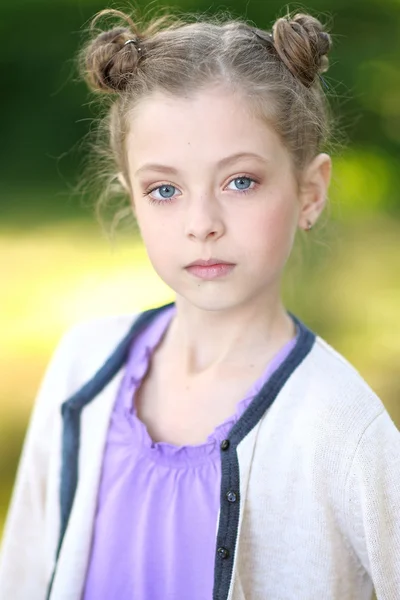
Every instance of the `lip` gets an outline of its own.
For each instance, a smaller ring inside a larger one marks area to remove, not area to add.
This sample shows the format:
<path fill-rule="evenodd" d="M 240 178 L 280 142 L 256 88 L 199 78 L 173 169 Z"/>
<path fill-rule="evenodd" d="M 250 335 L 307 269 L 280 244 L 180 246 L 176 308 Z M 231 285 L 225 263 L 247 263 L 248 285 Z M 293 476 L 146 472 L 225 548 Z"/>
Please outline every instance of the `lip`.
<path fill-rule="evenodd" d="M 223 278 L 231 273 L 231 272 L 235 267 L 235 265 L 230 263 L 222 263 L 214 264 L 216 263 L 208 265 L 201 265 L 197 264 L 186 267 L 186 271 L 196 278 L 206 280 L 212 280 L 218 278 Z"/>
<path fill-rule="evenodd" d="M 233 266 L 233 263 L 230 263 L 221 259 L 215 258 L 211 258 L 206 260 L 200 259 L 194 261 L 186 266 L 185 268 L 189 267 L 196 266 L 208 267 L 218 265 L 228 265 Z"/>

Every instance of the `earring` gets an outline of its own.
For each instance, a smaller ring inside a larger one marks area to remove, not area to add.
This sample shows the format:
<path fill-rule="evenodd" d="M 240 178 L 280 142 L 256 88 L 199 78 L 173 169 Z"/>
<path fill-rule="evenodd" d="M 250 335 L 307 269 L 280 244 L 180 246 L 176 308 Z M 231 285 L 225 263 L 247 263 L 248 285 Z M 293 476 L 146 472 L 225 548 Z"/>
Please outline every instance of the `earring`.
<path fill-rule="evenodd" d="M 307 220 L 307 224 L 306 231 L 310 231 L 311 230 L 313 225 L 312 224 L 309 220 Z"/>

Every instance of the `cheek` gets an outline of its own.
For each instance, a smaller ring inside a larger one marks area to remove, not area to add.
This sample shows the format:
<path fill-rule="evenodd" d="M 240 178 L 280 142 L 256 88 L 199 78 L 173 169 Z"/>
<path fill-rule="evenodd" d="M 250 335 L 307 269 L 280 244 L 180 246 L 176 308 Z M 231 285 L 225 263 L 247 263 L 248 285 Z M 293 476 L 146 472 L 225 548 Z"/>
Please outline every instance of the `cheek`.
<path fill-rule="evenodd" d="M 245 226 L 244 237 L 247 242 L 249 247 L 260 256 L 266 256 L 274 262 L 280 262 L 288 257 L 293 244 L 294 236 L 296 229 L 296 207 L 293 198 L 282 197 L 277 201 L 268 203 L 259 210 L 256 215 L 252 215 L 251 221 L 242 222 L 242 227 Z"/>
<path fill-rule="evenodd" d="M 147 207 L 136 212 L 136 217 L 143 243 L 145 245 L 147 253 L 154 266 L 158 265 L 161 266 L 166 263 L 176 247 L 178 238 L 177 233 L 174 229 L 174 222 L 169 219 L 163 219 L 152 211 L 145 210 Z"/>

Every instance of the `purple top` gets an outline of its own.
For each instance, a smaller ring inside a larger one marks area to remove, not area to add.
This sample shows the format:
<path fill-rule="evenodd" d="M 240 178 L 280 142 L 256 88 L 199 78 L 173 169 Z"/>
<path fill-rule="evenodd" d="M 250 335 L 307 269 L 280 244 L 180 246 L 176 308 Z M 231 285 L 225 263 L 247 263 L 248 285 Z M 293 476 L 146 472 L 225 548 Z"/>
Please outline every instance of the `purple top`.
<path fill-rule="evenodd" d="M 297 337 L 288 342 L 266 366 L 263 374 L 252 385 L 243 399 L 237 404 L 235 413 L 215 428 L 204 443 L 196 445 L 177 446 L 170 443 L 152 441 L 143 422 L 137 416 L 131 400 L 147 370 L 153 350 L 161 339 L 176 310 L 174 305 L 160 313 L 136 339 L 131 348 L 124 375 L 111 417 L 105 450 L 91 554 L 88 569 L 85 589 L 82 600 L 133 600 L 174 600 L 186 598 L 201 600 L 212 597 L 218 513 L 220 506 L 220 442 L 228 436 L 230 430 L 272 373 L 286 358 L 296 343 Z"/>

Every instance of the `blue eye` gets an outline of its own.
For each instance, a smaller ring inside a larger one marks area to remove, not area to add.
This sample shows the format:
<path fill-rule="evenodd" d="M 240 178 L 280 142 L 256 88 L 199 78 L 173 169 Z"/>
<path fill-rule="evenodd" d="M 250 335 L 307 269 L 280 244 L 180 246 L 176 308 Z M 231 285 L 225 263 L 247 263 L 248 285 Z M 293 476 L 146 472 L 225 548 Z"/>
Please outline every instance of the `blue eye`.
<path fill-rule="evenodd" d="M 248 178 L 246 177 L 242 177 L 234 180 L 235 182 L 239 182 L 234 184 L 238 186 L 238 189 L 246 189 L 250 186 L 251 182 L 252 181 Z"/>
<path fill-rule="evenodd" d="M 232 180 L 231 180 L 230 184 L 233 183 L 235 184 L 237 190 L 247 191 L 251 189 L 251 184 L 254 180 L 252 178 L 244 176 L 240 176 L 242 177 L 237 177 Z"/>
<path fill-rule="evenodd" d="M 150 202 L 151 203 L 161 204 L 173 200 L 177 189 L 176 187 L 170 184 L 165 184 L 156 187 L 143 194 L 148 197 Z M 158 192 L 160 196 L 156 197 L 152 196 L 153 192 Z"/>
<path fill-rule="evenodd" d="M 162 198 L 168 199 L 172 197 L 173 197 L 174 193 L 175 193 L 176 189 L 174 186 L 170 185 L 163 185 L 153 191 L 159 190 L 159 192 Z"/>

